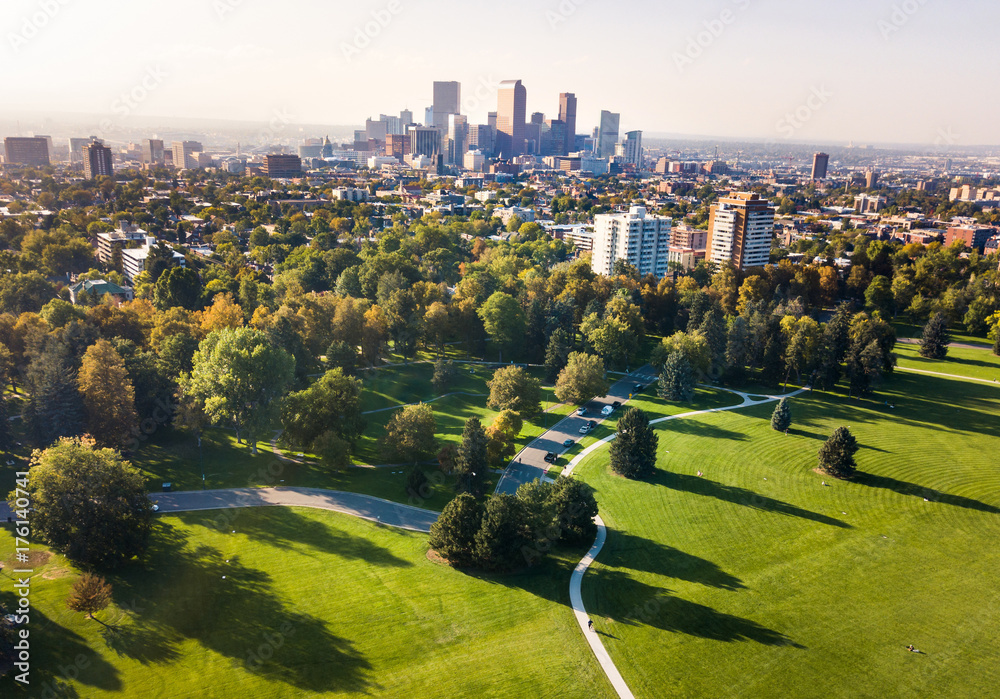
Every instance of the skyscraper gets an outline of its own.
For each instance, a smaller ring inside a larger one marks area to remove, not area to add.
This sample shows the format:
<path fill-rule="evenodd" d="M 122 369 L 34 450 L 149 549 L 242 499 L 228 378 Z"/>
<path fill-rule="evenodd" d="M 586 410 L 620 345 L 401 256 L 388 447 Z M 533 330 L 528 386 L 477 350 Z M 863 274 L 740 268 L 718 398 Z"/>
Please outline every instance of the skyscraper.
<path fill-rule="evenodd" d="M 147 139 L 143 144 L 143 162 L 149 164 L 164 165 L 164 144 L 163 140 L 153 139 Z"/>
<path fill-rule="evenodd" d="M 443 132 L 448 128 L 448 119 L 449 115 L 461 113 L 461 84 L 457 82 L 433 82 L 433 120 L 432 125 L 438 128 Z"/>
<path fill-rule="evenodd" d="M 48 142 L 47 138 L 8 137 L 4 139 L 5 151 L 5 163 L 10 164 L 16 164 L 39 167 L 50 165 Z"/>
<path fill-rule="evenodd" d="M 627 163 L 635 166 L 641 168 L 643 164 L 642 131 L 634 131 L 626 134 L 626 139 L 624 145 L 624 156 Z"/>
<path fill-rule="evenodd" d="M 812 180 L 819 180 L 826 179 L 828 170 L 829 159 L 829 155 L 823 152 L 814 154 L 814 157 L 812 169 Z"/>
<path fill-rule="evenodd" d="M 85 175 L 86 179 L 93 179 L 99 176 L 112 176 L 114 172 L 113 167 L 113 157 L 111 149 L 106 147 L 100 141 L 95 141 L 83 147 L 83 158 Z"/>
<path fill-rule="evenodd" d="M 744 192 L 724 197 L 711 207 L 707 245 L 707 258 L 709 262 L 732 265 L 743 270 L 753 267 L 762 267 L 769 264 L 771 245 L 774 234 L 774 223 L 775 211 L 766 199 L 761 199 L 760 194 Z"/>
<path fill-rule="evenodd" d="M 447 149 L 446 153 L 449 164 L 457 164 L 461 165 L 464 161 L 464 155 L 467 150 L 468 134 L 468 119 L 465 115 L 448 114 Z"/>
<path fill-rule="evenodd" d="M 575 146 L 577 122 L 577 99 L 574 93 L 562 93 L 560 96 L 559 120 L 565 124 L 566 134 L 564 148 L 560 154 L 566 155 L 571 151 L 575 150 Z"/>
<path fill-rule="evenodd" d="M 202 144 L 196 141 L 188 141 L 178 142 L 174 141 L 172 145 L 174 167 L 181 170 L 198 168 L 198 158 L 194 154 L 204 151 Z"/>
<path fill-rule="evenodd" d="M 620 121 L 620 114 L 614 113 L 607 111 L 602 111 L 597 143 L 597 153 L 598 157 L 609 158 L 615 155 L 616 147 L 619 139 Z"/>
<path fill-rule="evenodd" d="M 520 80 L 514 81 L 505 81 L 501 83 L 498 92 L 497 133 L 497 154 L 502 158 L 511 158 L 523 154 L 525 149 L 526 105 L 526 89 Z"/>
<path fill-rule="evenodd" d="M 441 153 L 441 133 L 436 127 L 430 126 L 415 126 L 410 128 L 409 132 L 410 140 L 410 155 L 416 155 L 435 156 Z"/>
<path fill-rule="evenodd" d="M 400 120 L 404 135 L 407 126 L 414 124 L 414 116 L 412 110 L 402 110 L 400 114 Z"/>

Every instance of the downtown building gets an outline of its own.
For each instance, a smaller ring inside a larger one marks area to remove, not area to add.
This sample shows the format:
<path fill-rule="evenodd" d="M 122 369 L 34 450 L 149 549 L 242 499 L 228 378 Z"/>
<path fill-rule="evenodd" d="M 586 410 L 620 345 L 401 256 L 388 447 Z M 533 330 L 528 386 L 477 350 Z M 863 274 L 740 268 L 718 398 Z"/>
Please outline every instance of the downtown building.
<path fill-rule="evenodd" d="M 707 245 L 707 261 L 721 265 L 730 265 L 743 270 L 753 267 L 765 267 L 769 262 L 774 230 L 775 209 L 757 194 L 743 192 L 721 198 L 718 203 L 711 207 Z"/>
<path fill-rule="evenodd" d="M 666 276 L 668 271 L 672 218 L 648 214 L 644 207 L 632 206 L 628 213 L 604 214 L 595 216 L 595 226 L 593 241 L 592 269 L 596 274 L 612 275 L 616 260 L 623 260 L 632 265 L 643 275 L 652 274 L 658 278 Z"/>
<path fill-rule="evenodd" d="M 502 159 L 510 159 L 525 153 L 526 145 L 526 106 L 527 100 L 526 89 L 520 80 L 501 82 L 498 92 L 498 109 L 496 119 L 496 139 L 495 154 Z"/>
<path fill-rule="evenodd" d="M 114 172 L 113 163 L 113 155 L 111 149 L 105 146 L 99 141 L 94 141 L 83 147 L 83 159 L 85 178 L 91 180 L 99 176 L 113 176 Z"/>
<path fill-rule="evenodd" d="M 5 155 L 5 163 L 9 165 L 21 165 L 39 167 L 50 166 L 49 145 L 48 139 L 44 137 L 8 137 L 4 139 Z"/>

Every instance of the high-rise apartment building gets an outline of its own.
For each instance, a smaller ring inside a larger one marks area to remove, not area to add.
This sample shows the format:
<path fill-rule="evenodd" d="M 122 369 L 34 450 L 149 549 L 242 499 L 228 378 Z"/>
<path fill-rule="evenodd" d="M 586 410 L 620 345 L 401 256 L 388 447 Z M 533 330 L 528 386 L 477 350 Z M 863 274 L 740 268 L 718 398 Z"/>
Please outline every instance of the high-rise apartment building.
<path fill-rule="evenodd" d="M 865 174 L 865 180 L 866 188 L 870 189 L 874 188 L 878 185 L 879 177 L 879 173 L 872 170 L 868 170 Z"/>
<path fill-rule="evenodd" d="M 94 141 L 84 147 L 83 152 L 84 171 L 86 179 L 93 179 L 99 176 L 113 176 L 113 155 L 111 149 L 105 146 L 100 141 Z"/>
<path fill-rule="evenodd" d="M 719 264 L 730 264 L 740 269 L 765 266 L 769 263 L 771 246 L 774 235 L 775 210 L 767 200 L 761 198 L 759 194 L 743 192 L 721 198 L 718 203 L 711 207 L 707 245 L 707 261 Z"/>
<path fill-rule="evenodd" d="M 595 217 L 595 227 L 592 262 L 592 269 L 596 274 L 611 275 L 617 260 L 624 260 L 638 269 L 641 275 L 652 274 L 658 277 L 665 277 L 668 271 L 672 219 L 647 213 L 644 207 L 632 206 L 628 213 L 610 214 L 600 214 Z"/>
<path fill-rule="evenodd" d="M 39 167 L 50 166 L 48 139 L 43 137 L 34 138 L 26 137 L 8 137 L 4 139 L 5 153 L 5 163 Z"/>
<path fill-rule="evenodd" d="M 811 179 L 814 180 L 821 180 L 826 179 L 828 171 L 829 159 L 829 155 L 823 152 L 814 154 Z"/>
<path fill-rule="evenodd" d="M 153 139 L 148 139 L 143 142 L 143 162 L 149 164 L 164 165 L 164 144 L 163 140 Z"/>
<path fill-rule="evenodd" d="M 623 155 L 627 163 L 641 169 L 643 162 L 642 131 L 634 131 L 626 134 L 626 139 L 624 143 Z"/>
<path fill-rule="evenodd" d="M 568 153 L 575 150 L 575 146 L 577 122 L 577 99 L 574 93 L 562 93 L 560 97 L 559 120 L 565 124 L 565 128 L 566 136 L 564 140 L 564 146 L 561 155 L 568 155 Z"/>
<path fill-rule="evenodd" d="M 617 143 L 619 139 L 620 125 L 620 114 L 614 113 L 607 111 L 602 111 L 597 140 L 597 156 L 603 158 L 609 158 L 615 155 Z"/>
<path fill-rule="evenodd" d="M 448 128 L 450 115 L 461 113 L 461 82 L 433 82 L 433 120 L 431 124 L 443 132 Z"/>
<path fill-rule="evenodd" d="M 198 160 L 197 153 L 203 152 L 203 147 L 201 143 L 196 141 L 184 141 L 182 142 L 173 142 L 172 146 L 174 167 L 181 170 L 194 169 L 198 169 Z"/>
<path fill-rule="evenodd" d="M 506 159 L 524 154 L 525 150 L 526 116 L 526 89 L 520 80 L 501 82 L 498 92 L 497 135 L 496 151 L 499 157 Z"/>

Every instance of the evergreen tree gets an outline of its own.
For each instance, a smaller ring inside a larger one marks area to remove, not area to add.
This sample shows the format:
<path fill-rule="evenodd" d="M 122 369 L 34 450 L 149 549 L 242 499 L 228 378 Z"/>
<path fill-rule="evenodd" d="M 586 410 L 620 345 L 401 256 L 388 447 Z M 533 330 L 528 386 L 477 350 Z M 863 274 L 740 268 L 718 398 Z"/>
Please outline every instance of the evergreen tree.
<path fill-rule="evenodd" d="M 727 379 L 738 384 L 745 376 L 748 352 L 749 332 L 746 320 L 742 317 L 735 317 L 729 324 L 727 336 L 725 358 Z"/>
<path fill-rule="evenodd" d="M 539 363 L 544 361 L 546 354 L 546 334 L 545 329 L 546 325 L 545 304 L 537 298 L 529 304 L 526 315 L 526 324 L 524 340 L 525 359 L 531 363 Z"/>
<path fill-rule="evenodd" d="M 441 395 L 445 394 L 449 388 L 453 385 L 457 375 L 457 371 L 452 360 L 446 361 L 442 359 L 438 359 L 434 365 L 434 370 L 432 380 L 432 386 L 436 394 Z"/>
<path fill-rule="evenodd" d="M 860 397 L 866 397 L 872 394 L 882 378 L 885 367 L 883 360 L 883 355 L 877 341 L 873 340 L 859 353 L 852 350 L 848 357 L 847 370 L 850 381 L 850 395 L 856 395 Z"/>
<path fill-rule="evenodd" d="M 919 353 L 924 358 L 940 360 L 946 358 L 951 338 L 948 329 L 948 322 L 946 317 L 943 313 L 939 312 L 933 316 L 924 329 Z"/>
<path fill-rule="evenodd" d="M 466 422 L 458 452 L 456 463 L 458 478 L 455 489 L 459 493 L 469 493 L 477 497 L 484 494 L 489 480 L 488 453 L 489 440 L 485 430 L 481 424 L 478 418 L 469 418 Z"/>
<path fill-rule="evenodd" d="M 476 564 L 475 550 L 476 546 L 475 538 L 482 525 L 483 509 L 479 502 L 470 494 L 460 494 L 447 505 L 431 528 L 429 542 L 430 547 L 456 566 L 471 566 Z"/>
<path fill-rule="evenodd" d="M 772 428 L 777 431 L 785 431 L 791 426 L 791 412 L 787 397 L 783 398 L 776 407 L 772 415 L 771 424 Z"/>
<path fill-rule="evenodd" d="M 837 429 L 819 451 L 819 469 L 834 477 L 845 479 L 851 478 L 855 474 L 857 466 L 855 460 L 855 455 L 860 448 L 857 441 L 848 428 L 842 427 Z"/>
<path fill-rule="evenodd" d="M 557 380 L 559 375 L 568 363 L 569 357 L 573 350 L 573 345 L 570 333 L 561 327 L 557 327 L 549 337 L 545 355 L 545 363 L 546 379 L 549 383 L 553 383 Z"/>
<path fill-rule="evenodd" d="M 762 363 L 762 372 L 761 377 L 764 382 L 773 385 L 780 383 L 785 370 L 785 362 L 783 358 L 783 349 L 782 335 L 778 322 L 774 319 L 768 325 Z"/>
<path fill-rule="evenodd" d="M 556 521 L 561 533 L 560 541 L 567 544 L 592 543 L 597 533 L 597 526 L 594 520 L 598 513 L 598 507 L 593 489 L 588 485 L 571 477 L 559 477 L 552 486 L 550 501 Z"/>
<path fill-rule="evenodd" d="M 14 446 L 14 442 L 9 419 L 9 407 L 7 397 L 0 395 L 0 451 L 8 452 L 12 450 Z"/>
<path fill-rule="evenodd" d="M 76 371 L 66 345 L 49 337 L 43 349 L 32 358 L 25 376 L 25 401 L 23 405 L 22 416 L 27 434 L 37 447 L 44 448 L 60 438 L 79 435 L 83 430 L 83 404 L 78 389 Z"/>
<path fill-rule="evenodd" d="M 727 335 L 726 322 L 721 310 L 717 307 L 713 307 L 704 317 L 699 329 L 702 335 L 706 338 L 711 356 L 711 366 L 710 373 L 713 378 L 721 377 L 726 367 Z"/>
<path fill-rule="evenodd" d="M 695 382 L 694 371 L 688 359 L 681 352 L 674 352 L 669 355 L 659 378 L 658 395 L 662 399 L 674 402 L 693 402 Z"/>
<path fill-rule="evenodd" d="M 617 438 L 611 443 L 611 465 L 615 473 L 633 479 L 647 478 L 655 472 L 658 437 L 649 423 L 649 419 L 642 410 L 630 407 L 618 421 Z"/>
<path fill-rule="evenodd" d="M 490 498 L 486 505 L 481 527 L 475 536 L 475 555 L 478 565 L 489 571 L 509 571 L 531 561 L 532 556 L 525 554 L 525 549 L 534 554 L 534 549 L 527 549 L 535 542 L 530 530 L 528 513 L 526 504 L 517 497 L 505 494 L 499 494 Z"/>

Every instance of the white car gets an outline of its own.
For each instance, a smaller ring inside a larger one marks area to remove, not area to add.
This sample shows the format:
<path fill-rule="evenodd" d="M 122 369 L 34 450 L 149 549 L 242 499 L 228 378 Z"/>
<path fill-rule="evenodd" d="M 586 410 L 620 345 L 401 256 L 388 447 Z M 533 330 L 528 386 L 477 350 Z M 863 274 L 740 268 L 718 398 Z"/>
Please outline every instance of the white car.
<path fill-rule="evenodd" d="M 579 416 L 583 416 L 587 414 L 587 411 L 585 407 L 580 407 L 575 413 Z"/>
<path fill-rule="evenodd" d="M 608 405 L 609 406 L 606 406 L 602 409 L 601 414 L 606 417 L 611 415 L 614 411 L 614 409 L 612 406 Z"/>

